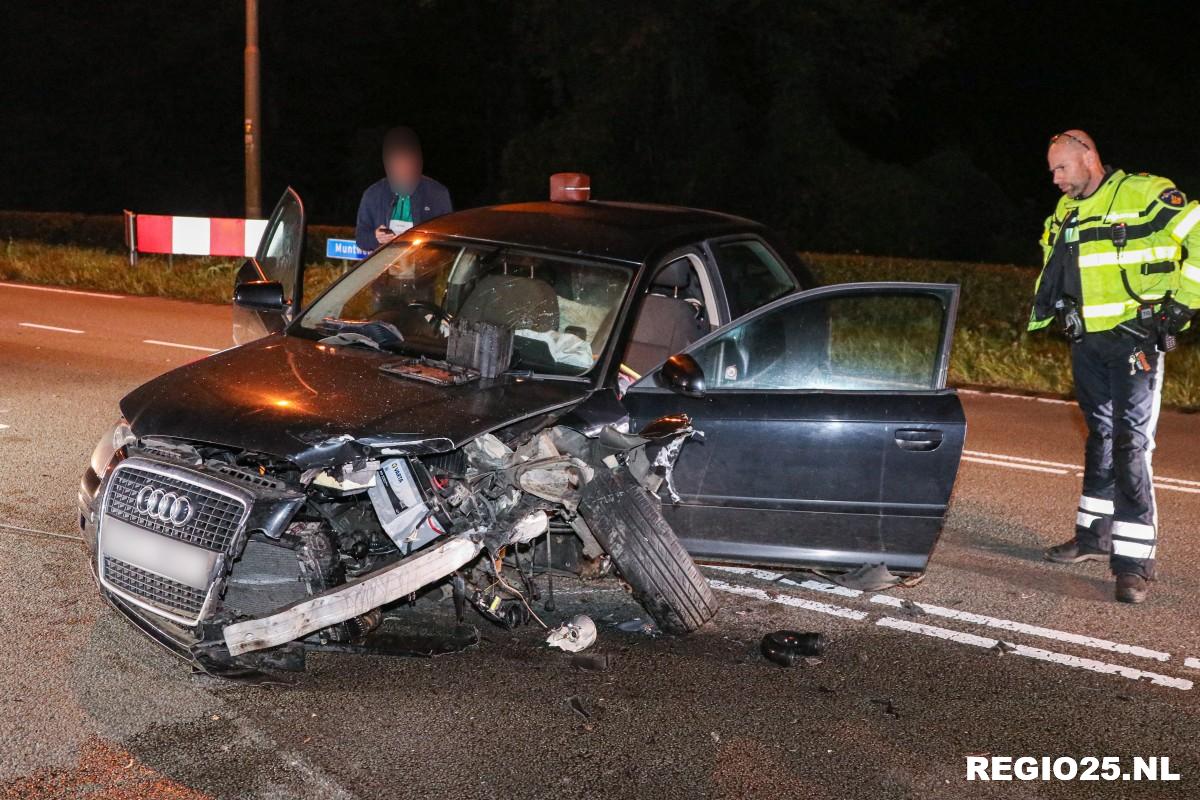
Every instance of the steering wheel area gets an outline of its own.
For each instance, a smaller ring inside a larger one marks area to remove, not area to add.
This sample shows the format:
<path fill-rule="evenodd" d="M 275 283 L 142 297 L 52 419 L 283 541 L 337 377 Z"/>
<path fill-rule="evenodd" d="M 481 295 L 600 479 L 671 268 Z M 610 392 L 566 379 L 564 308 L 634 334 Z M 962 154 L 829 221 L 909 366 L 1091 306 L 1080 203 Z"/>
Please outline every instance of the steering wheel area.
<path fill-rule="evenodd" d="M 427 301 L 414 301 L 407 303 L 407 307 L 414 310 L 428 312 L 432 317 L 426 320 L 435 330 L 439 330 L 442 323 L 449 323 L 453 317 L 443 308 L 435 303 Z"/>

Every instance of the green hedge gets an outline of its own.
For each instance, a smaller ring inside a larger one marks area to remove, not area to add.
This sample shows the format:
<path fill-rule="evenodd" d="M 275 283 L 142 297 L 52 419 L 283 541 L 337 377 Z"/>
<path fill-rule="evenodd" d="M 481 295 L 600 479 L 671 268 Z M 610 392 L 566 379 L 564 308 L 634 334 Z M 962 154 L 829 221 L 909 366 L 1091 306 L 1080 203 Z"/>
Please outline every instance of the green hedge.
<path fill-rule="evenodd" d="M 0 241 L 24 241 L 92 248 L 114 253 L 126 253 L 123 215 L 98 215 L 52 212 L 0 211 Z M 317 262 L 325 260 L 326 242 L 329 238 L 354 238 L 353 226 L 308 225 L 306 233 L 306 261 Z"/>

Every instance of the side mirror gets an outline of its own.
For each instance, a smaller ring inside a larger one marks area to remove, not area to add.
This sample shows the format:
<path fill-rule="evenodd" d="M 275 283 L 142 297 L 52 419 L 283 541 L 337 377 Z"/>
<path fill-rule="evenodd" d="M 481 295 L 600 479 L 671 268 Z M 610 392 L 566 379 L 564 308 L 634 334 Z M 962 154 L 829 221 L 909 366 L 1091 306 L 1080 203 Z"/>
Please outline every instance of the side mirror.
<path fill-rule="evenodd" d="M 254 280 L 238 284 L 234 290 L 233 301 L 236 305 L 262 311 L 283 311 L 286 307 L 282 283 L 271 281 Z"/>
<path fill-rule="evenodd" d="M 235 286 L 257 280 L 264 280 L 265 276 L 260 266 L 255 258 L 249 258 L 244 261 L 235 274 L 234 281 Z"/>
<path fill-rule="evenodd" d="M 691 355 L 683 354 L 676 354 L 667 359 L 663 366 L 656 376 L 657 383 L 661 386 L 686 397 L 701 398 L 705 396 L 706 391 L 704 371 Z"/>

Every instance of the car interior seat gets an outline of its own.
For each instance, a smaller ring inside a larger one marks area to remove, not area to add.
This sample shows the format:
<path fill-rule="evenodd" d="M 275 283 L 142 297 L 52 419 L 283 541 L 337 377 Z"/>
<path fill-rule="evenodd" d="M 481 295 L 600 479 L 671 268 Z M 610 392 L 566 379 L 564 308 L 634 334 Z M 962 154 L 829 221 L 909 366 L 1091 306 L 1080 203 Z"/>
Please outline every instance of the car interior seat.
<path fill-rule="evenodd" d="M 709 332 L 709 326 L 703 318 L 697 305 L 687 295 L 693 280 L 693 268 L 688 258 L 680 258 L 668 264 L 653 278 L 649 291 L 642 304 L 624 360 L 625 365 L 640 374 L 645 373 Z"/>
<path fill-rule="evenodd" d="M 464 302 L 458 316 L 464 319 L 502 325 L 512 330 L 525 329 L 539 331 L 558 331 L 560 320 L 558 297 L 552 286 L 543 280 L 512 274 L 489 274 L 480 279 Z"/>

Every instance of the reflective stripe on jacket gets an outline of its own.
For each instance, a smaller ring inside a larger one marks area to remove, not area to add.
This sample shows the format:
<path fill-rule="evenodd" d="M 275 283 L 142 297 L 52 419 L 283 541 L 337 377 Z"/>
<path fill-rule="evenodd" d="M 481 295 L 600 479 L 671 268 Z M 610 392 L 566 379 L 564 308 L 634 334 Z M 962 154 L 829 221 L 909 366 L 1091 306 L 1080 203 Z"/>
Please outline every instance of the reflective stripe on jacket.
<path fill-rule="evenodd" d="M 1147 300 L 1159 300 L 1170 290 L 1175 299 L 1194 309 L 1200 308 L 1200 203 L 1187 201 L 1170 180 L 1145 174 L 1128 174 L 1120 170 L 1111 173 L 1090 197 L 1077 200 L 1064 195 L 1045 224 L 1041 240 L 1044 267 L 1059 233 L 1076 238 L 1082 298 L 1078 298 L 1087 332 L 1106 331 L 1135 316 L 1138 304 L 1129 294 L 1125 280 L 1134 293 Z M 1051 318 L 1040 318 L 1031 314 L 1030 331 L 1049 325 Z M 1115 226 L 1123 224 L 1124 245 L 1118 248 L 1113 240 Z M 1077 224 L 1063 230 L 1062 225 L 1073 210 L 1077 210 Z"/>

